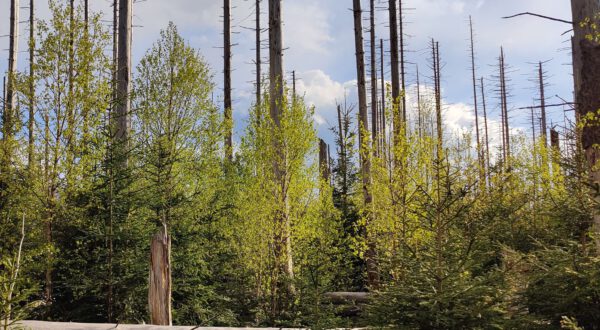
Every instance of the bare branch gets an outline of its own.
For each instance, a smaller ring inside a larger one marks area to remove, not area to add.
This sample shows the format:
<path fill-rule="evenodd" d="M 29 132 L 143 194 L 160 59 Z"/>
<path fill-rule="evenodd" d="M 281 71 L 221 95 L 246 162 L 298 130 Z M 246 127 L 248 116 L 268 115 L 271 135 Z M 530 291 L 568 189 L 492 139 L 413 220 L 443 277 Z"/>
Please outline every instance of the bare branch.
<path fill-rule="evenodd" d="M 564 23 L 572 25 L 574 23 L 571 21 L 569 21 L 561 19 L 551 17 L 534 13 L 528 12 L 525 12 L 517 14 L 510 16 L 502 17 L 503 19 L 507 19 L 514 18 L 520 16 L 529 15 L 541 18 L 550 20 Z"/>

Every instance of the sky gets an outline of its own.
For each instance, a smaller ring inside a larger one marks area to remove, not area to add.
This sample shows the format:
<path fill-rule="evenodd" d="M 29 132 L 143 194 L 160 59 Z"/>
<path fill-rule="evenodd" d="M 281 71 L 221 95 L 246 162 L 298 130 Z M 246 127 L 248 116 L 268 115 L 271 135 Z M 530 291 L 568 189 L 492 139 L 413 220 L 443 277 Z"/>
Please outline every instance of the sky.
<path fill-rule="evenodd" d="M 562 103 L 561 98 L 571 101 L 573 93 L 570 44 L 570 25 L 529 17 L 522 17 L 506 20 L 501 17 L 528 11 L 570 21 L 570 0 L 404 0 L 408 96 L 411 104 L 418 65 L 424 90 L 431 86 L 430 52 L 428 46 L 432 37 L 439 41 L 442 60 L 442 86 L 445 124 L 450 130 L 471 131 L 474 124 L 473 93 L 469 53 L 469 15 L 474 21 L 477 76 L 484 77 L 492 143 L 498 142 L 499 105 L 494 86 L 498 79 L 494 77 L 501 45 L 505 52 L 510 82 L 510 121 L 515 130 L 530 130 L 530 111 L 518 108 L 538 104 L 535 77 L 537 62 L 544 60 L 548 86 L 546 92 L 548 104 Z M 298 93 L 304 96 L 307 103 L 315 106 L 314 120 L 319 136 L 330 143 L 334 140 L 329 128 L 336 123 L 336 104 L 347 98 L 349 103 L 356 103 L 356 74 L 352 6 L 352 0 L 283 0 L 284 44 L 284 66 L 289 78 L 292 71 L 296 72 Z M 144 0 L 134 4 L 133 59 L 134 66 L 157 39 L 161 30 L 173 20 L 190 46 L 198 49 L 212 69 L 216 86 L 215 99 L 222 108 L 223 63 L 222 0 Z M 236 141 L 242 135 L 249 108 L 254 98 L 254 30 L 254 0 L 232 0 L 233 50 L 233 85 L 235 132 Z M 386 80 L 390 80 L 387 0 L 376 0 L 377 39 L 384 39 Z M 10 7 L 10 0 L 0 0 L 0 72 L 6 72 Z M 108 26 L 112 13 L 110 0 L 89 0 L 92 11 L 104 14 Z M 21 0 L 20 34 L 26 35 L 29 0 Z M 549 124 L 562 125 L 564 118 L 562 106 L 549 109 Z M 20 40 L 19 67 L 25 70 L 27 62 L 26 41 L 24 37 Z M 36 0 L 38 19 L 48 18 L 47 0 Z M 262 0 L 261 14 L 264 30 L 262 37 L 266 48 L 267 0 Z M 364 24 L 368 28 L 369 1 L 362 0 Z M 263 72 L 268 74 L 268 66 L 264 64 Z M 265 62 L 268 50 L 262 51 Z"/>

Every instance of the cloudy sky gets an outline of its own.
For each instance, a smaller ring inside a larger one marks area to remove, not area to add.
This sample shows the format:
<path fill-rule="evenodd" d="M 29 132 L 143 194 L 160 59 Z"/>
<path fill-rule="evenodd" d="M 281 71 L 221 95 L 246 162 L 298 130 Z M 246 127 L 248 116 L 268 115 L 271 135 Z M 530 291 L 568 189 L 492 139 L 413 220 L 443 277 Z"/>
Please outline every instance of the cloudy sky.
<path fill-rule="evenodd" d="M 506 61 L 510 66 L 511 126 L 525 128 L 529 126 L 529 110 L 518 110 L 519 107 L 533 105 L 537 94 L 534 82 L 535 63 L 545 60 L 549 86 L 546 92 L 549 103 L 562 103 L 556 95 L 568 100 L 572 99 L 572 82 L 570 62 L 570 33 L 562 34 L 571 28 L 566 24 L 526 17 L 504 20 L 500 17 L 527 11 L 570 20 L 570 5 L 568 0 L 404 0 L 407 42 L 407 83 L 412 86 L 416 80 L 416 66 L 420 68 L 422 84 L 430 84 L 429 54 L 428 45 L 432 37 L 439 41 L 443 65 L 442 81 L 446 125 L 451 128 L 470 128 L 473 122 L 472 91 L 468 53 L 469 41 L 468 17 L 473 16 L 475 30 L 478 75 L 486 78 L 488 109 L 493 120 L 499 113 L 494 90 L 495 80 L 493 76 L 501 45 L 505 49 Z M 295 69 L 298 80 L 298 89 L 316 109 L 315 120 L 320 136 L 330 141 L 329 126 L 335 122 L 335 105 L 347 95 L 350 102 L 356 100 L 354 42 L 351 0 L 283 0 L 285 60 L 284 65 L 288 73 Z M 212 68 L 215 82 L 219 88 L 214 95 L 218 99 L 222 93 L 222 0 L 145 0 L 134 4 L 134 60 L 136 64 L 170 21 L 175 22 L 190 45 L 200 50 Z M 234 108 L 237 136 L 241 135 L 247 110 L 253 99 L 254 59 L 254 32 L 247 29 L 254 26 L 254 0 L 233 0 L 234 54 L 233 60 Z M 0 64 L 0 72 L 6 72 L 8 40 L 10 0 L 0 0 Z M 388 45 L 387 0 L 377 0 L 377 37 L 386 40 L 386 52 Z M 111 9 L 109 0 L 90 0 L 92 10 L 104 13 L 110 21 Z M 563 121 L 563 108 L 550 109 L 552 123 L 561 125 Z M 48 17 L 47 0 L 36 0 L 40 19 Z M 27 17 L 28 0 L 21 0 L 21 22 Z M 27 60 L 27 53 L 20 52 L 19 65 L 24 68 Z M 263 0 L 262 21 L 267 22 L 266 0 Z M 368 10 L 368 0 L 363 0 L 363 9 Z M 26 30 L 27 24 L 21 23 L 21 34 Z M 386 67 L 389 67 L 389 54 L 386 53 Z M 26 46 L 23 39 L 20 50 L 25 50 Z M 269 37 L 265 31 L 263 38 Z"/>

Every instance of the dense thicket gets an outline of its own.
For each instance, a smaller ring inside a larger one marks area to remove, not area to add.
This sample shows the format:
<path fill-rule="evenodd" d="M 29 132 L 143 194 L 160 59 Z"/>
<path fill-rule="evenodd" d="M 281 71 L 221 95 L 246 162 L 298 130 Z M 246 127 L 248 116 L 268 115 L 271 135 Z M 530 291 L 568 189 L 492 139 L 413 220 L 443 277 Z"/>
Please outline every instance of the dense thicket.
<path fill-rule="evenodd" d="M 18 98 L 16 114 L 3 135 L 0 151 L 0 317 L 4 323 L 23 317 L 62 321 L 148 323 L 148 278 L 151 240 L 158 231 L 168 235 L 171 246 L 172 308 L 173 324 L 249 326 L 290 326 L 324 328 L 366 325 L 409 329 L 600 328 L 600 265 L 591 223 L 597 211 L 597 187 L 588 184 L 587 168 L 578 137 L 583 125 L 598 126 L 592 114 L 566 131 L 563 150 L 519 133 L 508 136 L 512 150 L 486 150 L 468 134 L 444 131 L 439 94 L 422 93 L 417 106 L 404 109 L 402 100 L 385 99 L 378 134 L 359 130 L 353 105 L 339 105 L 333 162 L 326 177 L 318 159 L 318 140 L 313 119 L 314 109 L 284 86 L 261 91 L 260 103 L 252 106 L 240 141 L 232 150 L 225 144 L 232 125 L 210 98 L 215 88 L 213 73 L 200 53 L 184 40 L 173 23 L 168 26 L 139 62 L 132 79 L 132 125 L 125 156 L 115 139 L 114 65 L 108 55 L 111 37 L 98 15 L 56 0 L 50 0 L 51 19 L 37 22 L 32 75 L 21 71 L 13 77 Z M 370 291 L 369 303 L 335 305 L 326 292 Z M 33 162 L 28 164 L 28 120 L 33 119 Z M 378 281 L 370 287 L 367 260 Z M 281 99 L 272 99 L 269 90 L 284 90 Z M 369 179 L 360 169 L 369 157 Z M 483 152 L 492 155 L 490 163 L 481 159 Z"/>

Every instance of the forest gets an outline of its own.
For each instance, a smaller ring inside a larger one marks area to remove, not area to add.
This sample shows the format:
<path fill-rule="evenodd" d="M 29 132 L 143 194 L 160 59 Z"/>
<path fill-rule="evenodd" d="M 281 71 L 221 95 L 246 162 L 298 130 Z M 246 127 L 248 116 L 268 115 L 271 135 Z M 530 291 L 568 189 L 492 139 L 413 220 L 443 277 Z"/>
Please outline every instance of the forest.
<path fill-rule="evenodd" d="M 1 48 L 7 48 L 1 110 L 0 137 L 0 329 L 18 329 L 22 320 L 93 323 L 242 327 L 426 329 L 600 329 L 600 26 L 600 0 L 570 0 L 571 12 L 564 17 L 545 16 L 543 8 L 499 18 L 504 24 L 521 24 L 523 30 L 543 21 L 564 28 L 570 60 L 567 75 L 549 72 L 545 58 L 530 64 L 533 73 L 528 94 L 534 105 L 520 108 L 511 103 L 512 72 L 504 45 L 498 44 L 491 76 L 480 73 L 485 62 L 477 56 L 477 40 L 496 41 L 476 34 L 477 16 L 464 15 L 467 21 L 460 29 L 470 37 L 458 46 L 435 38 L 417 55 L 409 51 L 410 13 L 420 2 L 405 0 L 331 0 L 322 6 L 332 6 L 352 24 L 343 27 L 353 42 L 352 65 L 343 69 L 353 77 L 352 97 L 336 100 L 335 121 L 328 124 L 329 139 L 317 129 L 317 109 L 302 92 L 295 71 L 285 65 L 286 8 L 293 0 L 214 0 L 220 8 L 219 67 L 210 66 L 203 50 L 173 19 L 147 49 L 136 49 L 136 35 L 154 23 L 148 16 L 142 28 L 134 23 L 138 6 L 154 6 L 162 0 L 108 0 L 110 11 L 96 11 L 89 0 L 11 0 L 2 2 L 0 18 L 10 33 L 0 37 Z M 461 71 L 469 90 L 469 129 L 456 131 L 448 124 L 447 86 L 457 83 L 444 77 L 451 64 L 444 60 L 445 47 L 462 47 L 468 69 Z M 236 118 L 236 74 L 249 67 L 239 67 L 232 50 L 243 46 L 233 22 L 243 20 L 252 36 L 252 90 L 246 119 Z M 559 102 L 551 95 L 549 79 L 568 82 L 571 94 Z M 252 6 L 250 17 L 234 16 L 236 6 Z M 516 112 L 526 114 L 529 128 L 515 121 Z M 419 67 L 410 58 L 423 57 L 428 65 Z M 40 6 L 47 8 L 47 15 L 38 16 Z M 139 61 L 131 56 L 140 50 Z"/>

